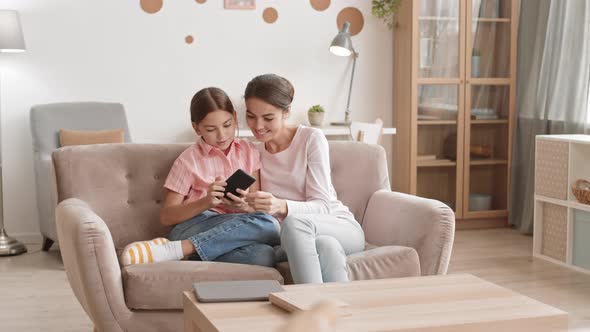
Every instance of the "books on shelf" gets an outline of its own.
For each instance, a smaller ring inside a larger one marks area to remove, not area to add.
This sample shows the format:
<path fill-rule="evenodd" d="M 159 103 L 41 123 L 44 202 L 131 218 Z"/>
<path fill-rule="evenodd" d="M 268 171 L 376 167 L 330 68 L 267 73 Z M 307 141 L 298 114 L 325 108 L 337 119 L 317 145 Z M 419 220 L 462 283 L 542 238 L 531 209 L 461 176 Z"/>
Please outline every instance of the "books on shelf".
<path fill-rule="evenodd" d="M 476 120 L 494 120 L 499 119 L 498 115 L 473 115 L 472 114 L 471 119 Z"/>
<path fill-rule="evenodd" d="M 471 111 L 471 119 L 478 120 L 494 120 L 499 119 L 499 117 L 495 109 L 489 108 L 473 108 Z"/>
<path fill-rule="evenodd" d="M 441 118 L 440 116 L 426 115 L 422 114 L 418 114 L 418 120 L 441 120 Z"/>

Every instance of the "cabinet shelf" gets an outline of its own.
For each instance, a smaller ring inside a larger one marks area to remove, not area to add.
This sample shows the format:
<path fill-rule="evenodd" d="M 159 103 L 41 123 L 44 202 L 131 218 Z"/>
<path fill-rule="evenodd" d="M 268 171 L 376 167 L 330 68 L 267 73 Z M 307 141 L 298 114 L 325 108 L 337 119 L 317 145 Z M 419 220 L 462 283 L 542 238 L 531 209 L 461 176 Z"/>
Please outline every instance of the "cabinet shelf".
<path fill-rule="evenodd" d="M 590 212 L 590 205 L 586 204 L 579 203 L 578 201 L 572 200 L 564 200 L 543 196 L 544 195 L 535 194 L 535 199 L 538 201 L 549 203 L 579 210 Z"/>
<path fill-rule="evenodd" d="M 504 165 L 508 163 L 508 161 L 507 160 L 495 159 L 479 159 L 473 160 L 474 159 L 470 160 L 470 165 L 474 166 L 487 165 Z"/>
<path fill-rule="evenodd" d="M 457 121 L 453 120 L 419 120 L 418 123 L 418 125 L 456 125 L 457 123 Z"/>
<path fill-rule="evenodd" d="M 495 210 L 471 211 L 468 211 L 466 217 L 465 215 L 465 219 L 479 219 L 496 218 L 500 218 L 507 217 L 508 215 L 508 210 L 504 209 L 497 209 Z"/>
<path fill-rule="evenodd" d="M 420 16 L 419 19 L 421 21 L 457 21 L 458 19 L 458 17 L 446 16 Z"/>
<path fill-rule="evenodd" d="M 508 120 L 502 119 L 499 119 L 495 120 L 471 120 L 471 124 L 475 125 L 482 124 L 508 124 Z"/>
<path fill-rule="evenodd" d="M 492 77 L 488 78 L 472 78 L 467 80 L 467 84 L 468 83 L 472 85 L 504 85 L 509 86 L 512 82 L 513 81 L 509 78 L 495 78 Z"/>
<path fill-rule="evenodd" d="M 418 167 L 451 167 L 456 166 L 456 162 L 447 160 L 424 160 L 422 161 L 418 161 L 417 164 Z"/>
<path fill-rule="evenodd" d="M 474 22 L 491 23 L 510 23 L 511 20 L 507 18 L 474 18 L 473 20 Z"/>

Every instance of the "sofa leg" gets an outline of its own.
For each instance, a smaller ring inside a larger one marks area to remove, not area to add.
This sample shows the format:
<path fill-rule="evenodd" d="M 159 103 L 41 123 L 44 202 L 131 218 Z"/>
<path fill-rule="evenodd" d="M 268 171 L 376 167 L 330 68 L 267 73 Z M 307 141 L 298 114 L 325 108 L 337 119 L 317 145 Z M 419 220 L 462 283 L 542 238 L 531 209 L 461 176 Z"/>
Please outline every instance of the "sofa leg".
<path fill-rule="evenodd" d="M 53 240 L 44 236 L 43 237 L 43 241 L 42 250 L 46 252 L 50 249 L 54 242 Z"/>

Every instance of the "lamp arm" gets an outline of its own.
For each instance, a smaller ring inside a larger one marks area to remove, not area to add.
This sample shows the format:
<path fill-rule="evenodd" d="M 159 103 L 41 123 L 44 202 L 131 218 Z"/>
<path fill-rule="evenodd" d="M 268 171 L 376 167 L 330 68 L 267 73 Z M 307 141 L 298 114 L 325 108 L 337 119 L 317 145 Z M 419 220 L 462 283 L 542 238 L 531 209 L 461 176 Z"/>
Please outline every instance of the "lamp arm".
<path fill-rule="evenodd" d="M 350 83 L 348 95 L 347 104 L 345 112 L 345 122 L 348 123 L 350 122 L 350 114 L 351 112 L 350 107 L 350 103 L 351 95 L 353 84 L 356 65 L 356 61 L 358 57 L 358 53 L 353 50 L 352 57 L 353 55 L 353 64 Z"/>

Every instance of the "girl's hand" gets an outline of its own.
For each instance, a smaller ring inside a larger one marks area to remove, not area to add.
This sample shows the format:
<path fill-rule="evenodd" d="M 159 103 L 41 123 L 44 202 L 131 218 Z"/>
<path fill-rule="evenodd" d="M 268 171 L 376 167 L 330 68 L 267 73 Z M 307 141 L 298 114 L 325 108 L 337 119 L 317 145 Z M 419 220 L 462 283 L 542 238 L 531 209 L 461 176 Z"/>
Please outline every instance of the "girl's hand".
<path fill-rule="evenodd" d="M 209 185 L 207 191 L 207 195 L 203 198 L 207 204 L 209 208 L 215 207 L 222 203 L 222 199 L 224 195 L 224 191 L 227 184 L 222 177 L 216 177 L 214 182 Z"/>
<path fill-rule="evenodd" d="M 287 214 L 287 205 L 285 200 L 276 198 L 275 196 L 270 193 L 261 191 L 257 191 L 257 192 L 245 194 L 245 199 L 249 206 L 255 210 L 253 211 L 258 211 L 267 213 L 271 215 L 279 216 L 283 216 Z"/>
<path fill-rule="evenodd" d="M 226 195 L 230 198 L 228 199 L 223 196 L 222 201 L 225 206 L 233 210 L 236 210 L 240 212 L 250 213 L 255 212 L 253 208 L 251 208 L 245 200 L 243 196 L 249 192 L 238 189 L 239 192 L 241 190 L 240 197 L 234 195 L 230 192 Z"/>

